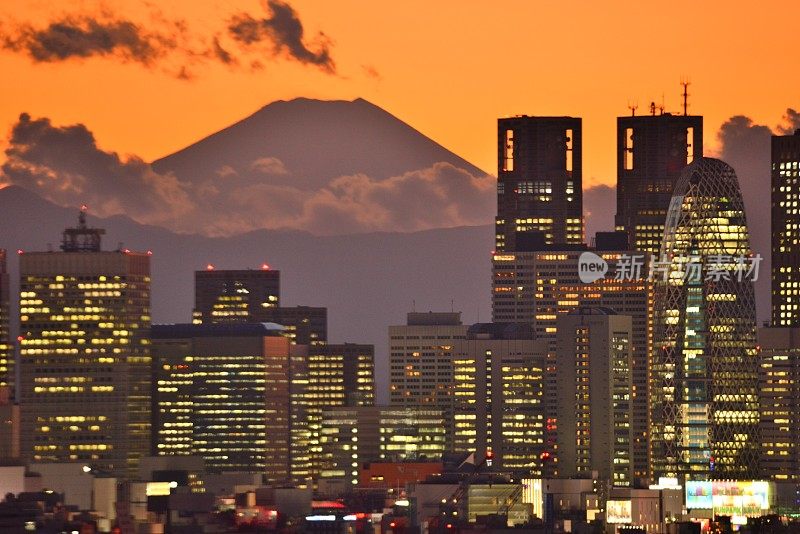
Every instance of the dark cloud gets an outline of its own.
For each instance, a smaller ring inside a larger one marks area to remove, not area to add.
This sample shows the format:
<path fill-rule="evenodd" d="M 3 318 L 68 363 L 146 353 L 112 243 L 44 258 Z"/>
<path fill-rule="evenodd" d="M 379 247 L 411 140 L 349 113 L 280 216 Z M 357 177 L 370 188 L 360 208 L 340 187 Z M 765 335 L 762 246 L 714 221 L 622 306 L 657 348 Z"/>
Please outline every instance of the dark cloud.
<path fill-rule="evenodd" d="M 336 72 L 330 49 L 330 40 L 320 31 L 313 45 L 316 52 L 305 45 L 303 25 L 294 9 L 287 3 L 280 0 L 268 0 L 265 6 L 270 15 L 266 18 L 256 18 L 246 13 L 235 14 L 229 22 L 225 31 L 206 35 L 194 34 L 183 19 L 168 19 L 159 12 L 152 12 L 148 23 L 139 23 L 106 13 L 66 15 L 52 20 L 43 26 L 5 21 L 0 36 L 0 49 L 24 54 L 37 63 L 49 63 L 96 57 L 107 57 L 123 62 L 139 63 L 149 68 L 158 67 L 179 79 L 190 80 L 194 78 L 194 66 L 214 63 L 257 70 L 263 69 L 263 52 L 258 45 L 263 44 L 270 47 L 271 56 L 282 54 L 303 64 L 317 66 L 330 73 Z"/>
<path fill-rule="evenodd" d="M 240 13 L 233 16 L 228 27 L 229 33 L 233 39 L 246 46 L 252 46 L 264 42 L 269 43 L 273 49 L 273 53 L 284 53 L 302 63 L 316 65 L 329 72 L 335 72 L 335 65 L 330 52 L 330 41 L 323 33 L 319 33 L 316 45 L 317 51 L 313 51 L 307 47 L 304 41 L 304 28 L 295 10 L 287 3 L 280 0 L 267 0 L 265 6 L 271 16 L 261 19 L 257 19 L 247 13 Z"/>
<path fill-rule="evenodd" d="M 156 224 L 167 224 L 189 213 L 194 207 L 187 194 L 174 176 L 156 174 L 147 163 L 136 157 L 121 158 L 117 153 L 104 151 L 99 148 L 92 133 L 82 124 L 63 127 L 53 126 L 48 118 L 34 119 L 23 113 L 12 130 L 2 170 L 5 181 L 27 188 L 54 202 L 64 205 L 89 204 L 97 215 L 105 216 L 124 213 L 135 219 Z"/>
<path fill-rule="evenodd" d="M 382 80 L 382 76 L 378 70 L 374 66 L 370 65 L 361 65 L 362 69 L 365 75 L 370 78 L 380 81 Z"/>
<path fill-rule="evenodd" d="M 777 131 L 783 135 L 790 135 L 795 133 L 800 127 L 800 112 L 799 112 L 792 108 L 788 108 L 783 118 L 783 124 L 778 126 Z"/>
<path fill-rule="evenodd" d="M 86 16 L 73 16 L 50 22 L 45 28 L 37 29 L 27 24 L 21 25 L 3 38 L 2 44 L 3 48 L 26 53 L 34 62 L 56 62 L 76 58 L 87 58 L 93 56 L 111 56 L 124 61 L 131 61 L 149 65 L 159 57 L 176 48 L 175 38 L 156 32 L 146 31 L 140 26 L 128 20 L 112 19 L 97 19 Z"/>
<path fill-rule="evenodd" d="M 379 231 L 413 231 L 444 227 L 489 224 L 493 217 L 495 181 L 491 176 L 475 176 L 448 163 L 438 163 L 426 168 L 379 180 L 362 174 L 338 177 L 312 190 L 302 189 L 289 183 L 274 183 L 275 177 L 293 176 L 278 158 L 266 156 L 244 166 L 258 171 L 248 178 L 229 165 L 221 168 L 208 180 L 192 184 L 180 182 L 171 174 L 158 174 L 149 164 L 134 156 L 123 157 L 99 148 L 93 134 L 83 125 L 55 126 L 46 118 L 34 119 L 23 113 L 12 131 L 6 151 L 7 160 L 2 167 L 4 181 L 31 190 L 56 203 L 67 206 L 88 204 L 98 216 L 125 214 L 141 223 L 159 225 L 181 232 L 196 232 L 208 235 L 232 235 L 263 228 L 289 228 L 324 235 Z"/>
<path fill-rule="evenodd" d="M 228 51 L 221 45 L 219 37 L 214 37 L 212 44 L 212 50 L 215 57 L 217 59 L 224 64 L 230 65 L 234 65 L 238 64 L 237 59 Z"/>
<path fill-rule="evenodd" d="M 756 283 L 758 297 L 765 297 L 769 295 L 769 277 L 763 273 L 770 273 L 771 263 L 770 259 L 771 239 L 770 217 L 763 215 L 771 213 L 771 200 L 770 196 L 771 184 L 771 135 L 794 133 L 795 128 L 800 128 L 800 115 L 790 107 L 783 117 L 783 122 L 773 129 L 767 125 L 757 124 L 750 118 L 742 115 L 733 116 L 722 125 L 718 133 L 718 138 L 720 146 L 719 157 L 731 165 L 736 171 L 744 198 L 752 249 L 764 258 L 760 267 L 762 275 Z M 757 298 L 759 317 L 765 318 L 769 316 L 769 298 Z"/>

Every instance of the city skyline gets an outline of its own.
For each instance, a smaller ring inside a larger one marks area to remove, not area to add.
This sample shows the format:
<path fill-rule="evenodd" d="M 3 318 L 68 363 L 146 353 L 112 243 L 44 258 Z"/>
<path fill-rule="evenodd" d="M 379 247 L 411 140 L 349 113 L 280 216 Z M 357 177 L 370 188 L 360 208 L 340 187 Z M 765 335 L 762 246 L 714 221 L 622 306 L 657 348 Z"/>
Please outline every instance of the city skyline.
<path fill-rule="evenodd" d="M 200 1 L 90 0 L 55 7 L 37 0 L 0 7 L 0 64 L 16 74 L 0 113 L 0 214 L 0 506 L 0 530 L 126 534 L 267 531 L 282 533 L 438 534 L 485 533 L 721 534 L 800 531 L 800 214 L 800 115 L 792 105 L 800 82 L 791 60 L 794 43 L 778 26 L 800 10 L 794 5 L 755 10 L 714 1 L 700 5 L 535 4 L 402 4 L 314 3 L 309 0 Z"/>

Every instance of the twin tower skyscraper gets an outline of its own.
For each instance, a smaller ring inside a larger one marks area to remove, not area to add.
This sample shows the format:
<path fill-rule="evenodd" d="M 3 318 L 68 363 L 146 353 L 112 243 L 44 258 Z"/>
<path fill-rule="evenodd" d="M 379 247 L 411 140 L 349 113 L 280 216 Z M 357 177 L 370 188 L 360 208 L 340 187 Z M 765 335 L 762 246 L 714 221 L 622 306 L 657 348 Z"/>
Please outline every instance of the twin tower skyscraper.
<path fill-rule="evenodd" d="M 519 116 L 498 119 L 498 166 L 496 236 L 497 252 L 535 250 L 546 244 L 581 244 L 585 242 L 583 221 L 582 178 L 582 119 L 572 117 L 540 117 Z M 664 224 L 673 189 L 685 166 L 702 156 L 703 136 L 703 117 L 660 113 L 654 115 L 621 117 L 617 118 L 617 208 L 615 225 L 617 230 L 627 232 L 629 249 L 658 253 L 664 230 Z"/>
<path fill-rule="evenodd" d="M 582 195 L 582 123 L 580 118 L 520 116 L 498 120 L 498 180 L 493 292 L 493 314 L 496 319 L 547 324 L 552 312 L 567 313 L 576 306 L 620 304 L 617 313 L 633 316 L 636 330 L 630 365 L 632 378 L 630 427 L 632 470 L 636 478 L 677 477 L 681 479 L 756 478 L 758 471 L 758 363 L 753 282 L 742 274 L 742 261 L 753 258 L 739 185 L 733 169 L 721 161 L 702 157 L 703 121 L 701 116 L 657 114 L 653 105 L 651 115 L 620 117 L 617 121 L 617 202 L 614 232 L 597 233 L 594 251 L 609 262 L 609 272 L 589 288 L 578 279 L 577 251 L 586 250 Z M 621 283 L 619 258 L 640 254 L 651 267 L 655 261 L 663 276 L 638 275 L 638 283 Z M 556 406 L 547 408 L 547 426 L 564 432 L 555 416 Z M 689 263 L 697 263 L 697 276 L 689 279 L 686 274 Z M 536 332 L 555 338 L 554 328 L 541 328 Z M 557 368 L 559 361 L 551 354 L 548 368 Z M 642 299 L 631 299 L 632 293 L 641 293 Z M 646 311 L 637 307 L 646 302 Z"/>

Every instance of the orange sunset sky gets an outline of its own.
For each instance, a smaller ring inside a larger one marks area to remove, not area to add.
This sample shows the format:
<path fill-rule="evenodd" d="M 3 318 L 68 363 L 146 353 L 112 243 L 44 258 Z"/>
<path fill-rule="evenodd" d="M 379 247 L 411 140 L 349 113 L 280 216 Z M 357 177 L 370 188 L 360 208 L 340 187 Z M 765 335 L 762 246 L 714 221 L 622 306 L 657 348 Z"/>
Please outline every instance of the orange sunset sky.
<path fill-rule="evenodd" d="M 324 99 L 367 98 L 486 171 L 496 172 L 495 118 L 515 114 L 581 116 L 584 122 L 584 184 L 615 183 L 615 116 L 628 114 L 627 103 L 637 101 L 641 115 L 652 100 L 665 102 L 668 112 L 680 110 L 680 78 L 690 78 L 690 112 L 706 116 L 705 149 L 714 151 L 718 127 L 732 115 L 743 114 L 762 124 L 776 126 L 787 107 L 800 105 L 800 62 L 796 28 L 800 15 L 800 3 L 793 1 L 558 2 L 507 0 L 502 2 L 444 1 L 289 0 L 305 28 L 304 42 L 315 51 L 326 38 L 335 71 L 285 57 L 251 51 L 237 68 L 172 52 L 147 64 L 110 57 L 73 58 L 54 62 L 35 62 L 23 52 L 0 48 L 0 70 L 4 73 L 0 117 L 3 139 L 23 110 L 61 125 L 82 122 L 95 133 L 102 148 L 151 160 L 169 154 L 253 112 L 271 101 L 302 96 Z M 1 3 L 0 34 L 5 38 L 22 25 L 43 27 L 56 17 L 79 14 L 124 18 L 166 34 L 174 21 L 181 21 L 188 48 L 206 46 L 238 11 L 264 18 L 266 8 L 258 1 L 173 0 L 169 2 L 123 0 L 102 2 L 29 0 Z M 192 76 L 188 81 L 174 75 L 184 66 Z M 230 39 L 223 35 L 222 46 L 232 50 Z M 249 66 L 255 60 L 263 66 L 257 69 Z"/>

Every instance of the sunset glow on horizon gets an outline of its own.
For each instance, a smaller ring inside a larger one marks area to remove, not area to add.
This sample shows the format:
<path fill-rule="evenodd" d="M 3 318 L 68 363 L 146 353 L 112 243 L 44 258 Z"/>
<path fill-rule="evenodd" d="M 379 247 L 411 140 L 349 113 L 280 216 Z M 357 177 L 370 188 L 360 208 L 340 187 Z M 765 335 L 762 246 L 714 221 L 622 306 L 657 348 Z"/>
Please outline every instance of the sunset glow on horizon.
<path fill-rule="evenodd" d="M 0 66 L 13 75 L 0 106 L 3 139 L 21 112 L 51 119 L 55 125 L 85 124 L 105 150 L 136 155 L 152 162 L 243 118 L 274 100 L 301 97 L 350 100 L 362 96 L 488 172 L 496 173 L 496 118 L 515 114 L 576 116 L 584 118 L 584 185 L 615 184 L 615 118 L 629 113 L 628 104 L 638 103 L 637 114 L 646 114 L 651 101 L 673 113 L 681 112 L 680 79 L 690 78 L 689 113 L 705 116 L 705 150 L 714 152 L 718 127 L 732 115 L 746 115 L 758 123 L 776 127 L 787 107 L 797 107 L 800 72 L 782 58 L 796 44 L 793 32 L 780 30 L 800 14 L 800 6 L 793 2 L 777 2 L 767 11 L 742 2 L 674 3 L 667 10 L 638 5 L 577 2 L 568 10 L 556 3 L 508 2 L 504 10 L 475 2 L 445 2 L 433 11 L 425 2 L 411 1 L 393 7 L 347 0 L 340 2 L 291 1 L 304 29 L 303 41 L 313 53 L 328 47 L 334 71 L 288 58 L 286 50 L 276 55 L 255 47 L 241 53 L 237 66 L 172 52 L 143 62 L 98 56 L 36 62 L 21 50 L 0 49 Z M 53 10 L 46 1 L 33 0 L 2 8 L 3 35 L 23 25 L 39 30 L 58 18 L 82 16 L 124 19 L 165 36 L 182 26 L 182 38 L 195 55 L 201 46 L 210 47 L 216 35 L 227 51 L 240 52 L 226 31 L 237 12 L 263 19 L 267 7 L 256 1 L 176 1 L 158 9 L 138 0 L 99 4 L 89 0 Z M 184 66 L 190 79 L 179 77 Z"/>

